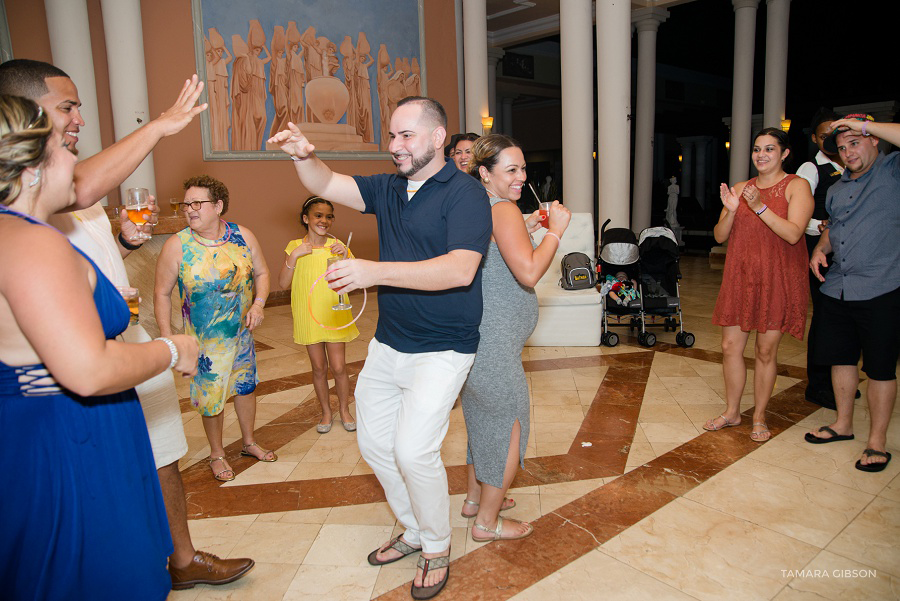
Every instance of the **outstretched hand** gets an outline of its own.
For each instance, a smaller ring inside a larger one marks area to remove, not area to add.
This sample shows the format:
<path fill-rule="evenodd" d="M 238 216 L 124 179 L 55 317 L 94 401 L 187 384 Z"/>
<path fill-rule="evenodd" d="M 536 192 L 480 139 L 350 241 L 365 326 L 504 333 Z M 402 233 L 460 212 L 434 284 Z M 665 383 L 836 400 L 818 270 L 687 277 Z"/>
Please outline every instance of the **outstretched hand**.
<path fill-rule="evenodd" d="M 178 133 L 191 122 L 194 117 L 208 108 L 208 102 L 197 106 L 196 103 L 204 88 L 204 84 L 195 73 L 190 79 L 186 80 L 175 103 L 155 121 L 161 128 L 162 136 L 169 136 Z"/>
<path fill-rule="evenodd" d="M 315 148 L 295 124 L 288 121 L 288 129 L 283 130 L 275 135 L 268 139 L 268 143 L 277 145 L 285 153 L 295 158 L 302 159 L 308 158 L 313 152 Z"/>
<path fill-rule="evenodd" d="M 739 206 L 739 199 L 733 187 L 729 188 L 724 182 L 720 186 L 720 197 L 725 208 L 732 213 L 736 212 Z"/>

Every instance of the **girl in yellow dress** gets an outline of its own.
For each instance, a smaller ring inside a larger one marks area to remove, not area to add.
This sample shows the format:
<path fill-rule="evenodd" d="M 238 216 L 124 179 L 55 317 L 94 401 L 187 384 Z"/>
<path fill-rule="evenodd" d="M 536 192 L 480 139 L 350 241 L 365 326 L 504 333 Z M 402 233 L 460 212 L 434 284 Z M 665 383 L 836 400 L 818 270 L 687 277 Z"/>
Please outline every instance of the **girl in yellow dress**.
<path fill-rule="evenodd" d="M 332 329 L 346 324 L 353 319 L 350 310 L 334 311 L 331 307 L 338 303 L 338 296 L 323 279 L 312 292 L 312 311 L 321 326 L 311 319 L 308 303 L 310 287 L 326 271 L 328 258 L 332 256 L 353 257 L 343 244 L 328 233 L 334 222 L 334 209 L 331 202 L 316 196 L 311 196 L 304 203 L 299 220 L 308 233 L 303 238 L 290 241 L 285 250 L 287 256 L 279 275 L 279 286 L 284 289 L 290 283 L 294 342 L 305 346 L 311 362 L 314 388 L 323 412 L 322 418 L 316 429 L 323 434 L 330 431 L 333 419 L 328 390 L 327 375 L 329 366 L 333 375 L 340 408 L 340 418 L 345 431 L 356 431 L 356 423 L 349 410 L 349 380 L 345 363 L 345 343 L 354 340 L 360 333 L 355 325 L 339 329 Z"/>

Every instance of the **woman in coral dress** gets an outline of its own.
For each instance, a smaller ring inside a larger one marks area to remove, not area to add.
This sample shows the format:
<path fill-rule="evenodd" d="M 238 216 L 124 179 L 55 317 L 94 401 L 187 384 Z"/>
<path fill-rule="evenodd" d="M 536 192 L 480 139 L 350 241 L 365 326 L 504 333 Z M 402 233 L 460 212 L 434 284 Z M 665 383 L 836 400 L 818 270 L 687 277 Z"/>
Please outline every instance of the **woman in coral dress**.
<path fill-rule="evenodd" d="M 759 173 L 757 177 L 729 188 L 726 184 L 721 184 L 720 193 L 724 207 L 713 233 L 718 243 L 729 242 L 723 279 L 713 316 L 713 323 L 722 326 L 723 369 L 726 388 L 726 410 L 721 416 L 708 420 L 703 428 L 712 431 L 741 424 L 740 405 L 747 374 L 743 353 L 751 331 L 756 331 L 754 379 L 754 414 L 750 438 L 757 442 L 764 442 L 772 436 L 766 425 L 765 412 L 774 387 L 777 365 L 777 348 L 785 331 L 799 340 L 803 338 L 808 300 L 807 256 L 803 238 L 805 228 L 813 209 L 813 200 L 808 183 L 800 177 L 784 173 L 783 164 L 790 152 L 787 136 L 781 129 L 767 128 L 760 131 L 754 139 L 752 160 Z"/>

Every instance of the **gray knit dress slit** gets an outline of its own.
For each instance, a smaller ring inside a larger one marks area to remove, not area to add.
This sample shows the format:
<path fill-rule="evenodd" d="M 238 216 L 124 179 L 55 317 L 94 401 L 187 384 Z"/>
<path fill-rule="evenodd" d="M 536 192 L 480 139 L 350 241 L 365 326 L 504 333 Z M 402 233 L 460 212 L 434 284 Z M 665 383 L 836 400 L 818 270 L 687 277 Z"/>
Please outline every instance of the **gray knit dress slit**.
<path fill-rule="evenodd" d="M 474 464 L 477 480 L 501 489 L 512 428 L 517 418 L 520 425 L 520 464 L 523 468 L 530 427 L 529 394 L 521 357 L 524 344 L 535 328 L 538 320 L 538 302 L 533 288 L 523 286 L 516 280 L 503 259 L 495 242 L 491 241 L 483 264 L 482 285 L 484 309 L 480 330 L 480 340 L 475 360 L 461 393 L 462 404 L 468 437 L 467 463 Z M 492 197 L 491 204 L 510 201 Z"/>

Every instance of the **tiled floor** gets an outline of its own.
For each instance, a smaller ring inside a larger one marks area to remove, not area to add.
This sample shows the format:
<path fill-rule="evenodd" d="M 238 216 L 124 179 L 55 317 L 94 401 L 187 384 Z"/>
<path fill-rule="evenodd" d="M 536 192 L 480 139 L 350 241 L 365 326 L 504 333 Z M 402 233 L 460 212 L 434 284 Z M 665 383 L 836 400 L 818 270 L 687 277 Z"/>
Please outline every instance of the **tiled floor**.
<path fill-rule="evenodd" d="M 525 348 L 523 359 L 532 394 L 532 422 L 525 470 L 520 471 L 510 494 L 518 503 L 509 516 L 534 522 L 535 535 L 520 541 L 478 545 L 467 536 L 470 522 L 458 516 L 465 489 L 465 430 L 460 407 L 454 409 L 442 453 L 451 485 L 452 560 L 450 581 L 440 600 L 744 599 L 808 600 L 813 599 L 899 599 L 900 591 L 900 461 L 878 474 L 865 474 L 852 467 L 864 446 L 868 423 L 864 381 L 856 413 L 857 441 L 813 447 L 801 438 L 810 427 L 830 423 L 833 413 L 804 402 L 806 344 L 787 337 L 780 346 L 778 378 L 768 420 L 775 438 L 762 445 L 749 441 L 749 424 L 709 434 L 700 426 L 724 409 L 719 330 L 709 323 L 722 272 L 709 269 L 705 259 L 687 258 L 682 261 L 685 322 L 698 341 L 692 350 L 675 347 L 673 334 L 659 331 L 657 347 L 645 350 L 621 328 L 622 342 L 617 348 Z M 216 599 L 291 600 L 409 599 L 415 556 L 381 568 L 368 566 L 366 554 L 400 530 L 370 469 L 360 457 L 354 435 L 337 426 L 326 436 L 314 432 L 320 411 L 312 389 L 308 359 L 303 349 L 291 343 L 290 307 L 271 307 L 257 335 L 260 378 L 257 429 L 259 444 L 278 450 L 279 462 L 266 464 L 239 457 L 239 431 L 231 404 L 225 421 L 228 458 L 239 476 L 228 485 L 214 481 L 204 460 L 209 451 L 199 418 L 183 401 L 183 418 L 191 450 L 181 462 L 195 546 L 225 556 L 252 556 L 258 564 L 245 579 L 220 587 L 202 586 L 169 595 L 172 601 Z M 361 337 L 346 347 L 353 382 L 363 362 L 378 311 L 372 297 L 360 322 Z M 900 448 L 900 426 L 895 422 L 888 447 Z M 752 408 L 752 391 L 748 388 L 742 408 Z"/>

